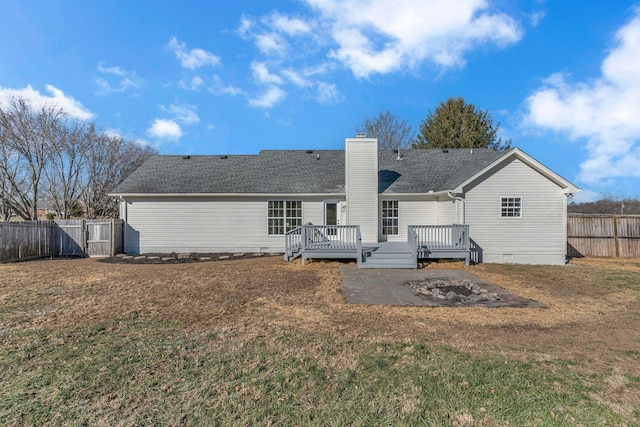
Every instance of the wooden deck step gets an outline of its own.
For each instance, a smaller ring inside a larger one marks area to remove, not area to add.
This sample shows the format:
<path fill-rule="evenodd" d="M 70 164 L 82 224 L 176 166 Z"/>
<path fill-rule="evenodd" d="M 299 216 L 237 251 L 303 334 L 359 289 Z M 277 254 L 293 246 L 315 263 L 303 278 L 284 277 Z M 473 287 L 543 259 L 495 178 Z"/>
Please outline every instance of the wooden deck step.
<path fill-rule="evenodd" d="M 364 262 L 360 263 L 359 268 L 384 268 L 417 269 L 417 263 L 409 245 L 401 242 L 380 242 L 382 243 L 362 245 L 373 249 L 367 255 Z"/>

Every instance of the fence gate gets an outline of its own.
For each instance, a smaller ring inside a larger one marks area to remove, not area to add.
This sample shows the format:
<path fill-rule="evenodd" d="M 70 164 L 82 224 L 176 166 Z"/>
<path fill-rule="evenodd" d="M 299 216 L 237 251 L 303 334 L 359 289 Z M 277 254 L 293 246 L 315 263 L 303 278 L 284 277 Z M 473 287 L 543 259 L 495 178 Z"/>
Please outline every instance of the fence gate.
<path fill-rule="evenodd" d="M 55 220 L 54 237 L 54 250 L 51 252 L 57 255 L 70 256 L 76 256 L 85 254 L 84 222 L 81 220 Z"/>
<path fill-rule="evenodd" d="M 107 256 L 111 255 L 112 247 L 112 221 L 86 221 L 85 225 L 86 229 L 87 243 L 86 253 L 90 256 Z"/>

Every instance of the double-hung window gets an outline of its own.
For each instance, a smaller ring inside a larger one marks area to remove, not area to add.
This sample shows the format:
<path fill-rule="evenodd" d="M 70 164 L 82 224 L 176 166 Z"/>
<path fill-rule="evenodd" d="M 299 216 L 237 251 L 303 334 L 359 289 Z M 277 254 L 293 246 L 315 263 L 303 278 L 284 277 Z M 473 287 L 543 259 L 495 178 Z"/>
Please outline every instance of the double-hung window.
<path fill-rule="evenodd" d="M 500 214 L 502 218 L 522 218 L 522 201 L 521 197 L 502 197 L 501 200 L 500 210 Z"/>
<path fill-rule="evenodd" d="M 268 201 L 268 235 L 283 235 L 288 231 L 302 225 L 302 201 Z"/>
<path fill-rule="evenodd" d="M 382 235 L 399 235 L 399 225 L 398 204 L 398 200 L 382 200 Z"/>

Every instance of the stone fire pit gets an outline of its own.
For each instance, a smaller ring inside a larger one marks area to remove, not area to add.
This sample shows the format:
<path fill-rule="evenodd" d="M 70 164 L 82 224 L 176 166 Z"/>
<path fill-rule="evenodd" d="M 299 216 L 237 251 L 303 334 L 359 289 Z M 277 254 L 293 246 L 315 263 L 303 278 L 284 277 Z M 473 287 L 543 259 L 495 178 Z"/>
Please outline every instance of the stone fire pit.
<path fill-rule="evenodd" d="M 425 298 L 439 302 L 444 305 L 461 306 L 478 303 L 495 301 L 499 301 L 500 297 L 494 292 L 489 292 L 480 285 L 467 280 L 447 278 L 430 278 L 422 280 L 405 282 L 405 284 L 415 291 L 419 295 Z"/>

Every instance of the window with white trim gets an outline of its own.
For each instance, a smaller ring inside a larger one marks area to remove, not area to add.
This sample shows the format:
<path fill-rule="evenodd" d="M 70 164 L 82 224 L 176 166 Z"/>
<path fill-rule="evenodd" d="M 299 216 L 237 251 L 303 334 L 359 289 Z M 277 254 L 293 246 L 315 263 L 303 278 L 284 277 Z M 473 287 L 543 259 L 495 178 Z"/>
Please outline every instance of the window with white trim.
<path fill-rule="evenodd" d="M 398 200 L 382 200 L 382 235 L 398 235 L 399 225 L 398 204 Z"/>
<path fill-rule="evenodd" d="M 521 197 L 501 197 L 501 218 L 522 218 L 522 201 Z"/>
<path fill-rule="evenodd" d="M 283 235 L 288 231 L 302 225 L 302 201 L 268 201 L 268 235 Z"/>

